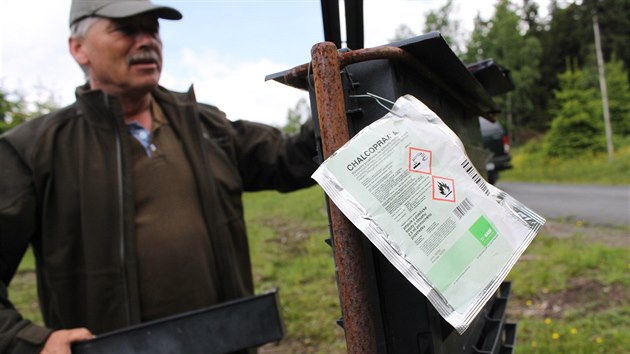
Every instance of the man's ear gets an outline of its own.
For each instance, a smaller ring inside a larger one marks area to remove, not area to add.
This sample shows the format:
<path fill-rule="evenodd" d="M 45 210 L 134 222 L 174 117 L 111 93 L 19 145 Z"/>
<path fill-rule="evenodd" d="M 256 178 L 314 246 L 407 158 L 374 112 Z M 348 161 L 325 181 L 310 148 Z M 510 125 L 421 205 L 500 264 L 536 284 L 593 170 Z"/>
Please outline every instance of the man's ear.
<path fill-rule="evenodd" d="M 71 54 L 74 58 L 77 63 L 82 66 L 89 64 L 89 59 L 85 50 L 86 49 L 83 43 L 83 39 L 81 39 L 70 37 L 68 41 L 69 41 L 69 49 Z"/>

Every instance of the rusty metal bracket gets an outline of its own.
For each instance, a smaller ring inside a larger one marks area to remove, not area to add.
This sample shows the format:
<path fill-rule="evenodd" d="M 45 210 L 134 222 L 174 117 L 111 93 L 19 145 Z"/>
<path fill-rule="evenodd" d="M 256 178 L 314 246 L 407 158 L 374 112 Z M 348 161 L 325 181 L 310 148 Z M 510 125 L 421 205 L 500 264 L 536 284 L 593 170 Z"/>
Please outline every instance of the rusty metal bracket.
<path fill-rule="evenodd" d="M 401 48 L 392 46 L 380 46 L 380 47 L 360 49 L 346 52 L 335 52 L 340 68 L 353 64 L 371 60 L 386 59 L 399 61 L 413 68 L 420 75 L 462 104 L 472 112 L 493 121 L 495 120 L 494 112 L 487 112 L 480 110 L 477 104 L 470 98 L 453 89 L 452 86 L 442 80 L 431 70 L 423 63 L 418 60 Z M 290 85 L 296 85 L 308 75 L 312 62 L 297 66 L 287 71 L 284 76 L 284 81 Z"/>

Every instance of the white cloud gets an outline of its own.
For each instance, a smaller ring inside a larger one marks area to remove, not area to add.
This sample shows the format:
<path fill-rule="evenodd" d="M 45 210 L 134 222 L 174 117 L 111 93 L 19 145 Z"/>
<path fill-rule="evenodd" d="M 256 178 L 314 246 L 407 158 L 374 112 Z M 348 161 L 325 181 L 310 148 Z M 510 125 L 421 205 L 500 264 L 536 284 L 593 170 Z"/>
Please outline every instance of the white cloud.
<path fill-rule="evenodd" d="M 365 0 L 364 7 L 365 36 L 367 47 L 385 44 L 393 37 L 396 29 L 399 25 L 404 24 L 411 28 L 414 33 L 419 34 L 423 33 L 425 15 L 430 11 L 434 11 L 445 5 L 445 0 L 390 0 L 386 2 L 377 0 Z M 473 31 L 473 20 L 477 13 L 481 14 L 484 19 L 492 15 L 495 1 L 487 0 L 483 1 L 455 0 L 452 7 L 452 17 L 460 21 L 461 29 L 467 32 Z"/>
<path fill-rule="evenodd" d="M 198 50 L 188 48 L 179 53 L 175 62 L 176 68 L 171 71 L 169 62 L 165 64 L 165 70 L 161 83 L 167 87 L 179 90 L 186 90 L 190 84 L 194 85 L 196 96 L 199 101 L 216 105 L 227 114 L 230 119 L 246 119 L 281 126 L 286 122 L 287 110 L 295 105 L 299 98 L 307 95 L 307 93 L 275 82 L 265 82 L 264 77 L 270 74 L 289 69 L 287 65 L 272 62 L 263 58 L 253 61 L 236 61 L 227 54 L 223 55 L 209 48 Z"/>
<path fill-rule="evenodd" d="M 365 46 L 370 47 L 387 44 L 394 35 L 396 29 L 399 25 L 404 24 L 408 26 L 416 33 L 421 34 L 425 13 L 439 1 L 435 0 L 392 0 L 386 1 L 370 0 L 366 0 L 364 4 L 364 29 Z"/>
<path fill-rule="evenodd" d="M 50 90 L 61 104 L 66 104 L 72 101 L 74 96 L 74 88 L 83 81 L 82 72 L 68 53 L 67 46 L 68 28 L 67 21 L 70 1 L 66 0 L 45 1 L 35 0 L 3 0 L 2 7 L 3 20 L 1 24 L 2 50 L 0 72 L 0 82 L 2 86 L 11 90 L 20 90 L 31 96 L 40 94 L 43 88 Z"/>

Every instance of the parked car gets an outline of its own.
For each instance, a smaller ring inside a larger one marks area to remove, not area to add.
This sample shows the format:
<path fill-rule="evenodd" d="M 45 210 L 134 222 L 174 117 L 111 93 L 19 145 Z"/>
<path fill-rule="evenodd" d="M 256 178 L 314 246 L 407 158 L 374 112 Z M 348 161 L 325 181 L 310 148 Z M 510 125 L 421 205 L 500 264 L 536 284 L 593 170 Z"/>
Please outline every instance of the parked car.
<path fill-rule="evenodd" d="M 511 157 L 509 153 L 510 149 L 510 141 L 506 129 L 498 122 L 492 122 L 482 117 L 479 117 L 480 126 L 483 144 L 484 147 L 494 154 L 491 159 L 486 165 L 487 177 L 487 181 L 492 184 L 495 184 L 499 178 L 499 171 L 506 170 L 512 168 L 511 161 Z"/>

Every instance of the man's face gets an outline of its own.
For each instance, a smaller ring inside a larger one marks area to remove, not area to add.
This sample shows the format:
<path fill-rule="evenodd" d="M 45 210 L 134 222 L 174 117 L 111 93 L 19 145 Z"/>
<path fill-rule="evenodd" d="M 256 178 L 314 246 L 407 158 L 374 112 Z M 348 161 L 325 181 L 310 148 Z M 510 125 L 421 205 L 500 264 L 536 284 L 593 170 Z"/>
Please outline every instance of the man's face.
<path fill-rule="evenodd" d="M 84 38 L 70 40 L 71 52 L 79 64 L 88 67 L 91 88 L 100 89 L 112 95 L 137 94 L 143 94 L 148 92 L 158 84 L 162 66 L 162 44 L 159 35 L 159 26 L 157 18 L 150 14 L 146 14 L 124 19 L 100 19 L 93 24 L 87 32 Z"/>

